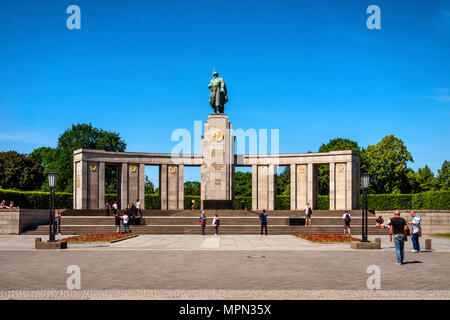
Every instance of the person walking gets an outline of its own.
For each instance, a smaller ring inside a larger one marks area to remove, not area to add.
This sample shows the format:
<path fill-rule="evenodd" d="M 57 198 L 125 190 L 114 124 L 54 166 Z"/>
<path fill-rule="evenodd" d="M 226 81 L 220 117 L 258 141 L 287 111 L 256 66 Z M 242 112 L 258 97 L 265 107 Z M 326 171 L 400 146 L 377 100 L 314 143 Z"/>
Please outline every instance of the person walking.
<path fill-rule="evenodd" d="M 205 231 L 206 221 L 207 220 L 206 217 L 204 210 L 202 210 L 199 220 L 200 222 L 202 235 L 206 235 Z"/>
<path fill-rule="evenodd" d="M 114 202 L 114 204 L 112 206 L 113 215 L 117 215 L 116 214 L 118 210 L 118 206 L 117 202 Z"/>
<path fill-rule="evenodd" d="M 117 211 L 114 215 L 115 219 L 116 233 L 117 234 L 121 233 L 120 232 L 121 218 L 118 212 Z"/>
<path fill-rule="evenodd" d="M 111 207 L 109 203 L 108 202 L 106 203 L 104 209 L 105 207 L 105 214 L 106 216 L 110 216 L 111 211 Z"/>
<path fill-rule="evenodd" d="M 61 230 L 60 228 L 62 220 L 60 210 L 56 210 L 55 215 L 55 227 L 54 231 L 55 235 L 61 235 Z"/>
<path fill-rule="evenodd" d="M 260 233 L 262 236 L 264 230 L 266 236 L 267 234 L 267 220 L 268 214 L 266 213 L 266 209 L 263 209 L 261 213 L 254 212 L 254 213 L 259 215 L 261 228 Z"/>
<path fill-rule="evenodd" d="M 311 222 L 312 208 L 309 203 L 306 203 L 305 210 L 305 226 L 311 226 Z"/>
<path fill-rule="evenodd" d="M 130 233 L 129 224 L 129 217 L 126 211 L 122 217 L 124 232 L 125 233 Z"/>
<path fill-rule="evenodd" d="M 344 237 L 346 234 L 347 229 L 348 231 L 348 236 L 351 236 L 350 224 L 351 222 L 351 216 L 347 209 L 342 217 L 344 222 Z"/>
<path fill-rule="evenodd" d="M 219 219 L 217 214 L 215 214 L 214 217 L 212 224 L 214 227 L 215 232 L 215 236 L 217 236 L 219 232 L 220 220 L 221 219 Z"/>
<path fill-rule="evenodd" d="M 133 204 L 135 203 L 131 203 L 131 209 L 130 207 L 131 213 L 130 219 L 131 217 L 132 219 L 132 225 L 136 225 L 136 216 L 138 211 L 135 205 Z"/>
<path fill-rule="evenodd" d="M 136 208 L 137 208 L 137 212 L 141 217 L 142 218 L 143 216 L 141 208 L 141 203 L 139 199 L 137 199 Z"/>
<path fill-rule="evenodd" d="M 419 238 L 421 235 L 421 217 L 413 211 L 411 211 L 410 214 L 412 218 L 412 220 L 407 223 L 412 225 L 411 236 L 411 240 L 413 245 L 413 249 L 412 252 L 415 253 L 419 253 L 420 251 L 420 247 Z"/>
<path fill-rule="evenodd" d="M 196 203 L 194 199 L 192 199 L 191 202 L 191 210 L 195 210 L 195 205 Z"/>
<path fill-rule="evenodd" d="M 390 239 L 391 243 L 394 236 L 394 241 L 396 252 L 397 260 L 399 265 L 403 265 L 404 257 L 404 242 L 407 241 L 407 231 L 409 230 L 405 219 L 400 217 L 400 211 L 396 209 L 394 218 L 390 218 Z"/>

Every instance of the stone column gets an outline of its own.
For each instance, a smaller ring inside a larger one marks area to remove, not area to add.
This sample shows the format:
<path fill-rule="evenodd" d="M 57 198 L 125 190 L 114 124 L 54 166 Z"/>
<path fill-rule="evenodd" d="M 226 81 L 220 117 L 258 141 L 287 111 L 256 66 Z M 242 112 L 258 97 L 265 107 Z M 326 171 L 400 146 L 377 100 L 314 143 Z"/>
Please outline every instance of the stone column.
<path fill-rule="evenodd" d="M 252 210 L 257 210 L 258 206 L 258 166 L 256 165 L 252 165 Z"/>
<path fill-rule="evenodd" d="M 335 209 L 338 210 L 343 210 L 347 209 L 347 167 L 347 163 L 336 163 L 335 166 L 335 204 L 336 202 Z"/>
<path fill-rule="evenodd" d="M 307 202 L 309 202 L 312 208 L 315 209 L 317 208 L 318 191 L 317 176 L 317 165 L 315 165 L 311 163 L 310 162 L 307 166 Z"/>
<path fill-rule="evenodd" d="M 98 209 L 99 207 L 99 163 L 90 161 L 88 163 L 88 179 L 87 183 L 88 183 L 87 187 L 88 193 L 87 191 L 88 201 L 88 209 Z"/>
<path fill-rule="evenodd" d="M 178 165 L 178 209 L 184 209 L 184 165 Z"/>
<path fill-rule="evenodd" d="M 160 187 L 161 205 L 161 210 L 180 210 L 184 209 L 184 165 L 162 165 L 161 168 L 161 177 L 160 175 L 161 183 Z"/>
<path fill-rule="evenodd" d="M 253 171 L 252 178 L 252 209 L 259 210 L 265 209 L 270 210 L 274 210 L 276 206 L 276 175 L 277 165 L 256 165 L 252 167 Z"/>
<path fill-rule="evenodd" d="M 128 164 L 126 163 L 122 163 L 121 168 L 121 181 L 120 185 L 121 193 L 121 199 L 120 209 L 124 211 L 127 207 L 128 203 Z"/>
<path fill-rule="evenodd" d="M 296 177 L 295 175 L 296 183 L 296 210 L 303 210 L 309 200 L 308 199 L 308 178 L 309 180 L 308 171 L 308 165 L 304 164 L 299 164 L 294 166 L 296 166 Z"/>
<path fill-rule="evenodd" d="M 167 186 L 167 180 L 168 170 L 167 165 L 163 164 L 160 168 L 160 194 L 161 210 L 166 210 L 168 209 Z"/>
<path fill-rule="evenodd" d="M 74 204 L 74 209 L 88 209 L 88 161 L 79 161 L 74 163 Z"/>
<path fill-rule="evenodd" d="M 98 193 L 98 208 L 100 209 L 104 208 L 105 202 L 105 163 L 103 162 L 99 162 L 98 168 L 99 172 Z"/>
<path fill-rule="evenodd" d="M 139 167 L 139 179 L 138 183 L 139 187 L 138 198 L 140 201 L 141 207 L 142 209 L 140 210 L 144 210 L 145 208 L 145 164 L 140 164 Z"/>
<path fill-rule="evenodd" d="M 233 190 L 234 150 L 234 139 L 231 130 L 231 122 L 228 121 L 228 116 L 224 114 L 210 114 L 204 128 L 204 135 L 202 138 L 202 150 L 204 162 L 201 168 L 202 172 L 201 174 L 202 178 L 201 187 L 202 185 L 202 200 L 233 200 Z"/>
<path fill-rule="evenodd" d="M 335 175 L 336 165 L 335 163 L 330 163 L 329 166 L 329 209 L 332 210 L 336 210 L 336 179 Z"/>
<path fill-rule="evenodd" d="M 291 183 L 290 188 L 291 188 L 290 193 L 290 198 L 291 196 L 290 203 L 290 210 L 297 210 L 297 176 L 296 172 L 297 166 L 296 164 L 291 164 L 290 167 L 290 178 Z"/>

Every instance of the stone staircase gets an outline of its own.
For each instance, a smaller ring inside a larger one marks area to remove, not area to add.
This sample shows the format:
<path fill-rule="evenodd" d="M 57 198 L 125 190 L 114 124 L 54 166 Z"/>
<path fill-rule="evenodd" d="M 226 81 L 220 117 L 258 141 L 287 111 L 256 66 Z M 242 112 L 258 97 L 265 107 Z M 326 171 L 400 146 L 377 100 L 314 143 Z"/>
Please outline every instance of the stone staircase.
<path fill-rule="evenodd" d="M 344 211 L 325 211 L 317 210 L 313 212 L 311 227 L 304 227 L 304 211 L 294 211 L 276 210 L 268 212 L 268 233 L 273 235 L 307 233 L 343 233 L 343 225 L 342 216 Z M 130 224 L 131 232 L 139 234 L 200 234 L 201 230 L 199 223 L 200 210 L 173 210 L 169 211 L 153 210 L 145 210 L 139 225 Z M 114 217 L 104 215 L 104 210 L 65 210 L 63 214 L 61 229 L 63 235 L 69 235 L 89 233 L 114 233 L 116 229 L 114 222 Z M 221 221 L 219 234 L 259 234 L 260 230 L 259 218 L 253 211 L 235 210 L 206 210 L 207 219 L 206 234 L 214 234 L 214 229 L 212 225 L 212 217 L 217 213 Z M 361 235 L 361 211 L 350 211 L 352 218 L 352 234 Z M 388 234 L 388 230 L 375 228 L 375 217 L 369 213 L 369 225 L 368 230 L 369 234 Z M 48 224 L 35 227 L 31 227 L 21 234 L 48 234 Z M 290 225 L 290 221 L 296 225 Z"/>

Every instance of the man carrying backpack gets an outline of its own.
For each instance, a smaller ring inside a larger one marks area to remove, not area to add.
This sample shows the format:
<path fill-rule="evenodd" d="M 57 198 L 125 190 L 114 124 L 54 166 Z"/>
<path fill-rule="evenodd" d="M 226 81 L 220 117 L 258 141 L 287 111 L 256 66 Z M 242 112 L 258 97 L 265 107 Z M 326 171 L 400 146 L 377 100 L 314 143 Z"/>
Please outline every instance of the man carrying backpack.
<path fill-rule="evenodd" d="M 255 212 L 254 213 L 259 215 L 261 226 L 261 233 L 259 234 L 263 235 L 263 230 L 265 231 L 265 235 L 267 235 L 267 220 L 268 214 L 267 214 L 265 209 L 263 209 L 261 214 L 260 212 L 259 214 Z"/>
<path fill-rule="evenodd" d="M 344 237 L 346 234 L 347 229 L 348 231 L 348 236 L 351 236 L 350 225 L 351 220 L 351 216 L 349 212 L 346 210 L 342 217 L 344 222 Z"/>

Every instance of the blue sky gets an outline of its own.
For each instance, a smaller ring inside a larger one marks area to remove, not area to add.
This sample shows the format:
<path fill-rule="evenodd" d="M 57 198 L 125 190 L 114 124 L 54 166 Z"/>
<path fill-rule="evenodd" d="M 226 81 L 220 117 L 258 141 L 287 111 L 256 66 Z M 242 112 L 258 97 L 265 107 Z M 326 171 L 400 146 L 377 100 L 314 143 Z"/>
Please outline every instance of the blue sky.
<path fill-rule="evenodd" d="M 59 135 L 74 123 L 91 123 L 96 127 L 118 132 L 127 144 L 127 151 L 144 152 L 170 152 L 176 143 L 169 139 L 174 129 L 183 128 L 193 131 L 194 121 L 205 121 L 210 111 L 207 88 L 213 66 L 226 81 L 230 99 L 225 109 L 235 128 L 280 129 L 280 153 L 300 153 L 319 150 L 320 145 L 336 137 L 350 138 L 364 147 L 379 142 L 385 135 L 393 134 L 405 142 L 414 159 L 410 166 L 415 169 L 428 164 L 435 173 L 444 160 L 450 160 L 449 144 L 450 96 L 450 1 L 200 1 L 80 1 L 23 1 L 1 0 L 0 5 L 0 107 L 2 121 L 0 128 L 0 150 L 16 150 L 25 154 L 40 146 L 55 146 Z M 81 8 L 81 30 L 68 30 L 66 8 L 73 3 Z M 366 8 L 373 3 L 381 8 L 381 30 L 368 30 Z M 187 179 L 200 175 L 196 172 L 187 174 Z"/>

